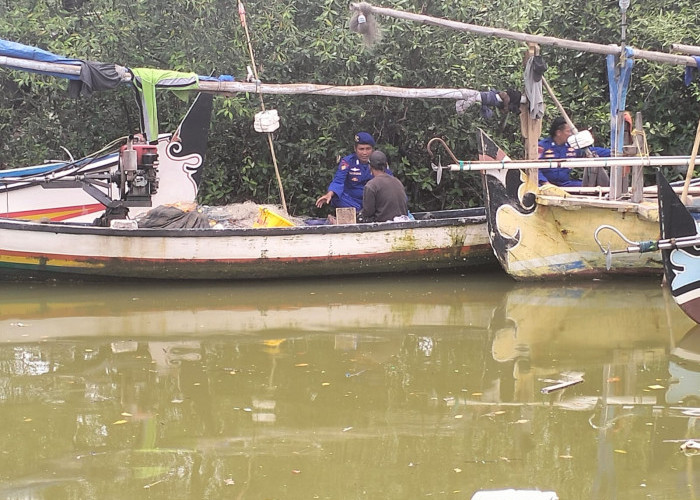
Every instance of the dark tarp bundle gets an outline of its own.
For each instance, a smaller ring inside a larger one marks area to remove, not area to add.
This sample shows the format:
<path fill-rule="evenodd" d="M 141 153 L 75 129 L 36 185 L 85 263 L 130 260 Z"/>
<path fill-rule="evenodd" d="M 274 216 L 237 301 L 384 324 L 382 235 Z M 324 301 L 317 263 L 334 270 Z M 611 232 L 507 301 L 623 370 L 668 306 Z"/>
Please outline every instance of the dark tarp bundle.
<path fill-rule="evenodd" d="M 178 208 L 170 206 L 160 206 L 151 210 L 142 217 L 138 219 L 138 224 L 139 228 L 157 228 L 180 229 L 203 228 L 210 228 L 209 220 L 205 215 L 195 211 L 186 212 Z"/>

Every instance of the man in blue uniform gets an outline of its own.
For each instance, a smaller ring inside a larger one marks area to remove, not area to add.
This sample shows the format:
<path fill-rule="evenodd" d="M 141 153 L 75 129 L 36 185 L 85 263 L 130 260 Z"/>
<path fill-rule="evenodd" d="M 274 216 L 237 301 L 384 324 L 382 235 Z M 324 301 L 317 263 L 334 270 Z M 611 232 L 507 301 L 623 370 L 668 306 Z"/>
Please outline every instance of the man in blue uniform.
<path fill-rule="evenodd" d="M 366 132 L 358 132 L 354 139 L 355 145 L 353 153 L 344 157 L 340 161 L 335 175 L 328 188 L 327 193 L 317 199 L 316 204 L 319 208 L 328 203 L 334 208 L 353 207 L 359 212 L 362 208 L 363 190 L 367 182 L 372 179 L 369 163 L 369 158 L 374 149 L 375 142 L 372 136 Z"/>
<path fill-rule="evenodd" d="M 558 117 L 553 120 L 549 132 L 549 137 L 539 141 L 538 145 L 539 159 L 557 159 L 576 158 L 585 156 L 585 152 L 581 149 L 577 149 L 567 143 L 567 139 L 573 134 L 571 128 L 563 117 Z M 552 168 L 550 169 L 540 169 L 538 176 L 540 184 L 550 183 L 557 186 L 568 187 L 578 187 L 582 186 L 582 181 L 570 178 L 571 168 Z M 605 157 L 610 156 L 610 150 L 605 148 L 595 147 L 591 147 L 590 150 L 596 155 Z"/>

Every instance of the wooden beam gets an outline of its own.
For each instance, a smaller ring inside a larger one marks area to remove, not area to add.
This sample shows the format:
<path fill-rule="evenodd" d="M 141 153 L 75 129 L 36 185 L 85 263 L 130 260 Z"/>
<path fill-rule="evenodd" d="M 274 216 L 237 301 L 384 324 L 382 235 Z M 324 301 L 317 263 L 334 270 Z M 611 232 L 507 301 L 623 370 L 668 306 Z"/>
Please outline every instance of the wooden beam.
<path fill-rule="evenodd" d="M 480 92 L 476 90 L 463 88 L 408 88 L 373 85 L 347 86 L 314 84 L 308 83 L 284 84 L 272 84 L 237 81 L 200 80 L 198 90 L 207 93 L 227 95 L 232 95 L 240 92 L 285 95 L 290 94 L 304 94 L 348 97 L 349 96 L 378 96 L 404 98 L 441 99 L 450 99 L 457 100 L 471 97 L 480 102 Z M 80 75 L 81 65 L 43 62 L 0 56 L 0 65 L 8 68 L 59 74 L 67 77 Z M 117 65 L 123 83 L 131 83 L 131 74 L 123 67 Z"/>
<path fill-rule="evenodd" d="M 350 9 L 358 11 L 413 21 L 423 24 L 448 28 L 459 31 L 469 32 L 481 36 L 489 36 L 514 40 L 542 45 L 547 45 L 585 52 L 619 56 L 623 50 L 620 46 L 612 44 L 608 45 L 557 38 L 549 36 L 534 35 L 501 29 L 470 24 L 387 8 L 376 7 L 366 2 L 351 3 Z M 697 63 L 692 57 L 638 49 L 634 49 L 634 59 L 641 59 L 668 64 L 697 67 Z"/>
<path fill-rule="evenodd" d="M 676 52 L 691 55 L 700 56 L 700 46 L 696 46 L 679 44 L 672 44 L 672 50 Z"/>

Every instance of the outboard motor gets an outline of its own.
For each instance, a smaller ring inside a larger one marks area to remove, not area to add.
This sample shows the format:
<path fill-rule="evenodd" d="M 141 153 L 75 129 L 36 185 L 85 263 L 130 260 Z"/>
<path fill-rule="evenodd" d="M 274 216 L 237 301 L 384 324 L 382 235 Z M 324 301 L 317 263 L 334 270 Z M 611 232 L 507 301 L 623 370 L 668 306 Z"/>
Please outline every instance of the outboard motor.
<path fill-rule="evenodd" d="M 114 182 L 120 186 L 120 196 L 127 206 L 151 206 L 151 196 L 158 191 L 158 159 L 157 146 L 149 144 L 138 137 L 132 135 L 127 139 L 127 144 L 121 147 L 119 170 L 115 175 Z"/>

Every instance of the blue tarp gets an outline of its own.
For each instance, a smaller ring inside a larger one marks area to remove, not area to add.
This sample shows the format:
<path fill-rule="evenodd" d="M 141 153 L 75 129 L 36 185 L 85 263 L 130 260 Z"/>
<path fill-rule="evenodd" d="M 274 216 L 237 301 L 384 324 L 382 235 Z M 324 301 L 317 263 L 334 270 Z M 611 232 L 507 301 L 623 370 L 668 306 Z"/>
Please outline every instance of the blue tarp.
<path fill-rule="evenodd" d="M 64 57 L 39 48 L 6 40 L 0 39 L 0 56 L 10 57 L 20 59 L 62 64 L 70 64 L 80 66 L 83 62 L 78 59 Z M 79 80 L 81 76 L 49 72 L 17 67 L 7 64 L 8 67 L 23 71 L 27 71 L 57 77 L 67 78 L 73 80 Z M 203 81 L 235 81 L 234 77 L 230 75 L 222 75 L 218 77 L 206 76 L 198 75 L 198 80 Z"/>
<path fill-rule="evenodd" d="M 81 61 L 76 59 L 67 58 L 39 48 L 5 40 L 0 39 L 0 56 L 43 62 L 66 64 L 81 65 Z M 17 67 L 8 64 L 9 67 L 24 71 L 28 71 L 58 77 L 67 78 L 73 80 L 78 80 L 80 75 L 69 75 L 62 73 L 56 73 Z"/>

